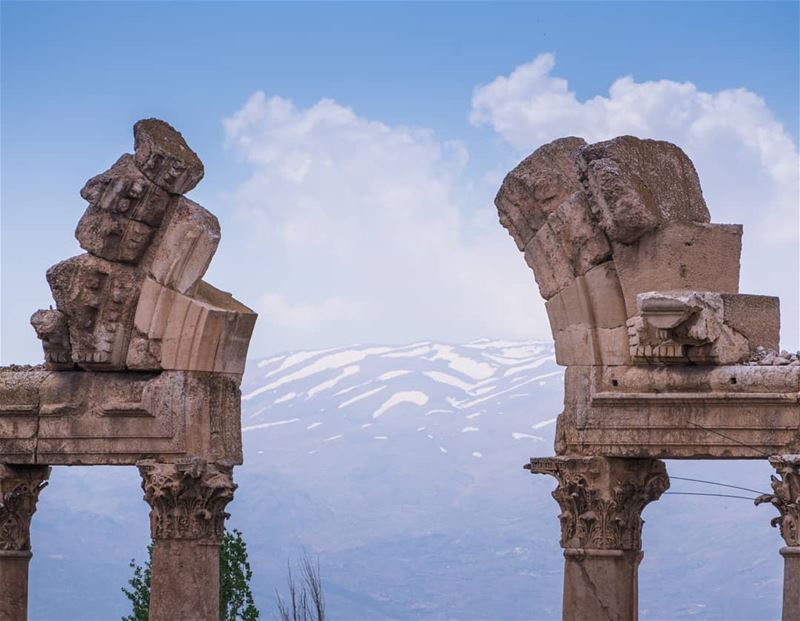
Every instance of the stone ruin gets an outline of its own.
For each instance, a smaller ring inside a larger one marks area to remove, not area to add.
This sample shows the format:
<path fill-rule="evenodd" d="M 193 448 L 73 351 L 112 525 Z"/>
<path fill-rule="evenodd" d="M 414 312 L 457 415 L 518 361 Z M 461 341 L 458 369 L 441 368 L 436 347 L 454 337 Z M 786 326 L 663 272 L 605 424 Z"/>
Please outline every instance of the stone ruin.
<path fill-rule="evenodd" d="M 566 367 L 564 411 L 558 416 L 554 457 L 534 458 L 525 467 L 533 473 L 552 475 L 558 483 L 552 495 L 559 505 L 564 566 L 563 618 L 568 621 L 638 619 L 638 566 L 642 558 L 642 510 L 670 487 L 664 459 L 769 459 L 779 475 L 772 478 L 773 493 L 759 497 L 755 503 L 772 503 L 780 514 L 772 521 L 785 540 L 783 620 L 800 620 L 800 363 L 796 355 L 778 351 L 780 315 L 778 298 L 738 293 L 742 226 L 712 223 L 694 166 L 682 150 L 670 143 L 625 136 L 592 145 L 577 137 L 561 138 L 536 150 L 506 176 L 495 200 L 501 224 L 508 230 L 534 274 L 546 307 L 555 345 L 557 363 Z"/>
<path fill-rule="evenodd" d="M 135 150 L 86 183 L 80 194 L 89 204 L 74 233 L 85 253 L 62 261 L 46 272 L 57 308 L 36 311 L 30 320 L 44 348 L 44 366 L 0 368 L 0 619 L 14 621 L 27 619 L 27 593 L 31 516 L 53 465 L 136 465 L 141 473 L 145 500 L 149 503 L 153 543 L 150 620 L 218 619 L 219 591 L 219 544 L 224 531 L 225 507 L 234 496 L 233 466 L 242 463 L 239 387 L 256 314 L 231 296 L 202 280 L 220 240 L 220 224 L 213 214 L 184 196 L 203 178 L 204 165 L 177 131 L 162 120 L 146 119 L 134 125 Z"/>

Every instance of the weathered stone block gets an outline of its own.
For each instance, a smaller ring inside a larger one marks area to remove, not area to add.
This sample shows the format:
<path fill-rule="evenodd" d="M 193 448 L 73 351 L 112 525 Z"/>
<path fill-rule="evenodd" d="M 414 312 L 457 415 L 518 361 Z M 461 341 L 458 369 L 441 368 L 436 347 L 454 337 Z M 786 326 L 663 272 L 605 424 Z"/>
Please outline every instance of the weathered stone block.
<path fill-rule="evenodd" d="M 629 364 L 627 329 L 623 326 L 616 328 L 591 328 L 583 324 L 574 324 L 554 334 L 556 361 L 558 365 L 569 366 L 592 366 L 601 365 L 612 366 Z"/>
<path fill-rule="evenodd" d="M 626 308 L 629 318 L 636 314 L 636 296 L 640 293 L 651 291 L 684 290 L 737 293 L 738 289 L 742 226 L 736 225 L 673 222 L 643 236 L 634 244 L 615 244 L 613 258 L 625 299 Z"/>
<path fill-rule="evenodd" d="M 557 140 L 541 147 L 525 159 L 506 176 L 495 200 L 500 216 L 501 223 L 506 228 L 522 251 L 531 238 L 543 225 L 547 218 L 570 194 L 582 190 L 577 174 L 575 162 L 579 149 L 587 143 L 581 138 L 570 137 Z"/>
<path fill-rule="evenodd" d="M 528 243 L 525 248 L 525 261 L 533 271 L 541 294 L 546 300 L 550 298 L 573 282 L 574 278 L 573 270 L 569 259 L 553 230 L 545 223 Z"/>
<path fill-rule="evenodd" d="M 48 310 L 38 310 L 31 316 L 31 324 L 36 332 L 38 338 L 42 341 L 45 357 L 45 365 L 48 370 L 70 370 L 75 367 L 72 357 L 69 335 L 69 329 L 66 316 L 58 310 L 50 309 Z"/>
<path fill-rule="evenodd" d="M 158 227 L 168 207 L 175 197 L 153 183 L 136 167 L 132 154 L 125 154 L 108 170 L 88 180 L 81 191 L 81 195 L 93 207 L 147 224 L 151 227 Z"/>
<path fill-rule="evenodd" d="M 135 330 L 127 360 L 127 367 L 133 369 L 174 369 L 241 374 L 244 369 L 248 344 L 256 319 L 256 314 L 227 294 L 201 282 L 197 288 L 194 297 L 183 295 L 148 278 L 144 283 L 134 321 Z"/>
<path fill-rule="evenodd" d="M 168 216 L 151 251 L 143 262 L 149 273 L 156 281 L 181 293 L 187 293 L 204 275 L 217 249 L 221 235 L 219 223 L 216 217 L 201 206 L 188 199 L 181 197 Z"/>
<path fill-rule="evenodd" d="M 708 222 L 710 218 L 695 169 L 690 159 L 677 146 L 663 141 L 643 140 L 630 136 L 623 136 L 608 141 L 587 145 L 581 149 L 577 161 L 583 179 L 591 195 L 591 205 L 602 227 L 612 240 L 630 244 L 646 232 L 656 229 L 661 223 L 675 221 Z"/>
<path fill-rule="evenodd" d="M 547 222 L 560 242 L 565 253 L 569 258 L 573 271 L 577 275 L 581 275 L 594 266 L 608 259 L 611 253 L 611 248 L 607 238 L 602 230 L 595 222 L 584 192 L 576 192 L 571 195 L 548 217 Z"/>
<path fill-rule="evenodd" d="M 780 320 L 780 303 L 779 298 L 770 296 L 737 294 L 722 294 L 724 322 L 748 339 L 750 351 L 754 351 L 759 346 L 769 350 L 779 350 Z"/>
<path fill-rule="evenodd" d="M 610 261 L 594 267 L 581 276 L 576 277 L 574 281 L 546 301 L 545 305 L 553 332 L 565 329 L 568 325 L 581 324 L 591 328 L 615 328 L 625 324 L 626 316 L 623 297 L 613 262 Z"/>
<path fill-rule="evenodd" d="M 187 144 L 180 133 L 167 123 L 158 119 L 143 119 L 134 125 L 135 151 L 135 161 L 140 170 L 155 184 L 173 194 L 184 194 L 196 186 L 204 175 L 204 167 L 198 156 Z"/>
<path fill-rule="evenodd" d="M 51 267 L 47 272 L 47 279 L 59 310 L 66 316 L 69 323 L 69 334 L 73 361 L 83 368 L 103 370 L 119 370 L 124 368 L 128 342 L 142 278 L 141 273 L 131 266 L 108 261 L 88 254 L 70 258 Z"/>
<path fill-rule="evenodd" d="M 94 255 L 115 262 L 138 263 L 150 243 L 153 233 L 153 228 L 146 224 L 91 205 L 86 211 L 76 227 L 75 235 L 82 249 Z"/>

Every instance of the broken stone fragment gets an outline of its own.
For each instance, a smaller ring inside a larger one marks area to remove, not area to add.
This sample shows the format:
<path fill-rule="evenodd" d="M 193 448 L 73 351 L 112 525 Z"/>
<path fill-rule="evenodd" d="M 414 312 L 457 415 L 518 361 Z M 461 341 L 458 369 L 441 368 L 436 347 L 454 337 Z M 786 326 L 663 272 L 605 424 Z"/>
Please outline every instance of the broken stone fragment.
<path fill-rule="evenodd" d="M 32 316 L 30 321 L 38 337 L 42 342 L 45 358 L 45 367 L 49 370 L 70 370 L 75 368 L 72 358 L 67 320 L 65 315 L 59 311 L 54 309 L 47 310 L 37 310 Z"/>
<path fill-rule="evenodd" d="M 81 248 L 94 255 L 115 262 L 138 263 L 148 246 L 153 234 L 153 229 L 146 224 L 94 206 L 90 206 L 79 221 L 75 234 Z"/>
<path fill-rule="evenodd" d="M 238 374 L 243 373 L 248 345 L 257 314 L 228 295 L 201 281 L 190 298 L 149 278 L 144 281 L 135 316 L 134 332 L 127 359 L 128 368 L 142 370 L 176 369 Z"/>
<path fill-rule="evenodd" d="M 63 261 L 51 267 L 47 272 L 47 278 L 59 311 L 63 313 L 67 320 L 73 361 L 83 368 L 93 370 L 119 370 L 124 368 L 128 342 L 142 278 L 141 272 L 131 266 L 111 262 L 89 254 L 84 254 Z"/>
<path fill-rule="evenodd" d="M 661 223 L 673 221 L 707 222 L 711 219 L 703 197 L 698 176 L 692 162 L 677 146 L 664 141 L 644 140 L 629 136 L 623 136 L 608 141 L 587 145 L 581 149 L 577 159 L 582 181 L 590 195 L 591 206 L 602 228 L 612 240 L 624 243 L 632 243 L 642 235 L 659 227 Z"/>
<path fill-rule="evenodd" d="M 183 194 L 194 188 L 204 176 L 204 167 L 198 156 L 188 145 L 180 133 L 167 123 L 158 119 L 152 118 L 138 121 L 134 127 L 135 149 L 135 163 L 148 179 L 171 194 Z"/>
<path fill-rule="evenodd" d="M 629 342 L 634 358 L 644 358 L 649 362 L 658 362 L 660 357 L 671 358 L 685 355 L 686 361 L 701 364 L 733 364 L 746 360 L 750 354 L 751 346 L 746 336 L 725 322 L 724 300 L 719 293 L 688 291 L 660 291 L 641 294 L 636 298 L 643 324 L 629 322 Z M 680 345 L 687 346 L 683 348 L 674 347 Z"/>
<path fill-rule="evenodd" d="M 182 196 L 170 211 L 157 238 L 142 263 L 149 273 L 156 281 L 181 293 L 187 293 L 204 275 L 217 249 L 221 236 L 220 226 L 216 217 L 198 204 Z"/>
<path fill-rule="evenodd" d="M 169 205 L 176 198 L 150 181 L 136 166 L 132 155 L 126 153 L 108 170 L 88 180 L 81 191 L 81 195 L 91 206 L 141 222 L 153 227 L 158 227 Z"/>
<path fill-rule="evenodd" d="M 582 275 L 594 266 L 600 264 L 611 256 L 611 247 L 605 234 L 594 222 L 585 192 L 575 192 L 565 199 L 547 219 L 547 223 L 553 231 L 563 248 L 569 260 L 575 275 Z"/>
<path fill-rule="evenodd" d="M 559 139 L 543 146 L 538 149 L 507 174 L 495 199 L 501 223 L 510 233 L 521 252 L 529 241 L 544 224 L 547 218 L 570 194 L 583 190 L 578 178 L 575 162 L 579 149 L 586 144 L 582 138 L 571 137 Z"/>

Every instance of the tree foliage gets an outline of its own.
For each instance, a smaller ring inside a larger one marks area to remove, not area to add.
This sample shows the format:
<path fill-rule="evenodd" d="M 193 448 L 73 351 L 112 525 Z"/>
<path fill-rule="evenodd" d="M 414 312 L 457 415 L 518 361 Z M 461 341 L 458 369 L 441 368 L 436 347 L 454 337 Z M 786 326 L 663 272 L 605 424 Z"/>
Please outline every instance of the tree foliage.
<path fill-rule="evenodd" d="M 259 612 L 255 605 L 250 585 L 252 570 L 248 559 L 247 548 L 241 532 L 237 530 L 230 531 L 226 530 L 220 547 L 220 621 L 258 621 Z M 148 621 L 151 583 L 151 568 L 153 544 L 148 545 L 148 557 L 143 566 L 137 565 L 134 559 L 129 565 L 133 570 L 133 576 L 128 582 L 130 589 L 123 587 L 122 591 L 132 604 L 132 613 L 122 618 L 122 621 Z"/>

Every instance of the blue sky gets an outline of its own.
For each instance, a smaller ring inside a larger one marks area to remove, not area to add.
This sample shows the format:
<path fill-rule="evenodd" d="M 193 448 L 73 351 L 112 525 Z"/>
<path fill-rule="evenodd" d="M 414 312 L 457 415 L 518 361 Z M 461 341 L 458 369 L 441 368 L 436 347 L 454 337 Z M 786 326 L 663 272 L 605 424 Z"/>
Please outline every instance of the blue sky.
<path fill-rule="evenodd" d="M 484 336 L 546 338 L 548 331 L 533 279 L 491 213 L 491 198 L 504 172 L 554 133 L 584 133 L 589 140 L 618 129 L 676 141 L 696 160 L 714 221 L 745 222 L 742 291 L 782 295 L 784 347 L 798 347 L 797 161 L 798 127 L 798 3 L 320 3 L 2 3 L 2 161 L 2 324 L 1 361 L 38 361 L 41 351 L 27 322 L 30 312 L 51 302 L 43 272 L 52 264 L 80 251 L 71 234 L 85 206 L 78 193 L 83 183 L 132 148 L 131 126 L 139 117 L 160 116 L 181 130 L 206 164 L 206 177 L 191 196 L 221 217 L 224 240 L 207 278 L 262 313 L 251 354 L 353 342 L 401 342 L 427 338 L 463 340 Z M 558 79 L 567 80 L 568 108 L 550 123 L 521 113 L 527 102 L 562 89 Z M 631 75 L 625 95 L 609 95 L 612 83 Z M 524 66 L 513 93 L 501 85 Z M 721 127 L 699 137 L 696 127 L 719 121 Z"/>

